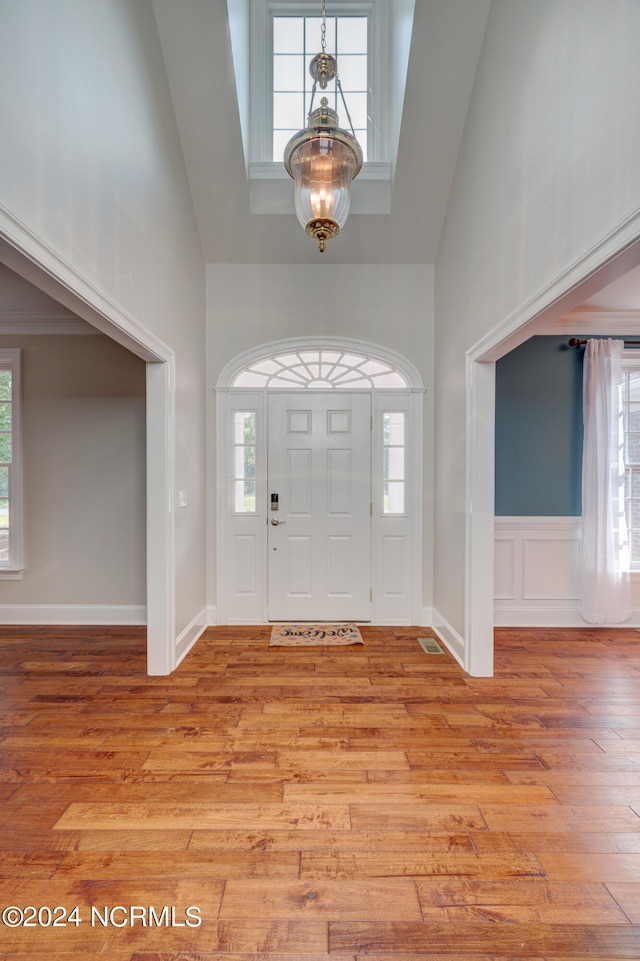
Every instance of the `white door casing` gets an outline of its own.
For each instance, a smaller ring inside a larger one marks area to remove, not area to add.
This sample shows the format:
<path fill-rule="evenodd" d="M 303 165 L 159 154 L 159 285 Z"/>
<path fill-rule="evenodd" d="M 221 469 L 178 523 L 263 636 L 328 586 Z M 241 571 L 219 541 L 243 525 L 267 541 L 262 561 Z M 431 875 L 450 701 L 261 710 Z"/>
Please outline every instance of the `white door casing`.
<path fill-rule="evenodd" d="M 348 521 L 357 531 L 359 565 L 352 591 L 335 590 L 339 568 L 332 569 L 333 579 L 324 595 L 352 594 L 366 601 L 367 611 L 363 613 L 359 600 L 337 605 L 331 613 L 327 603 L 305 618 L 369 620 L 375 624 L 430 624 L 430 610 L 422 607 L 422 431 L 423 388 L 419 374 L 410 362 L 389 350 L 349 339 L 312 337 L 264 344 L 234 359 L 222 371 L 216 389 L 217 426 L 216 541 L 216 624 L 259 624 L 274 620 L 304 619 L 303 611 L 290 605 L 284 611 L 275 607 L 277 591 L 270 576 L 271 555 L 278 554 L 273 574 L 280 575 L 276 566 L 287 558 L 277 546 L 293 536 L 309 536 L 294 529 L 302 518 L 289 519 L 285 493 L 270 483 L 267 467 L 274 455 L 268 436 L 269 410 L 290 399 L 297 411 L 323 410 L 343 411 L 342 396 L 354 405 L 359 418 L 362 405 L 372 413 L 361 444 L 371 443 L 369 456 L 356 444 L 352 454 L 325 439 L 327 449 L 335 450 L 334 466 L 342 460 L 343 467 L 332 496 L 340 496 L 345 466 L 355 455 L 359 469 L 368 461 L 369 477 L 354 478 L 350 496 L 358 500 L 364 515 Z M 405 465 L 404 508 L 390 512 L 389 485 L 385 485 L 383 465 L 389 462 L 384 424 L 401 412 L 405 426 Z M 255 506 L 238 498 L 237 462 L 237 420 L 248 414 L 255 424 Z M 303 370 L 292 358 L 295 353 L 308 367 L 307 383 L 294 383 L 291 391 L 283 380 Z M 311 364 L 318 351 L 335 365 L 323 384 L 316 381 L 330 368 Z M 355 381 L 355 368 L 344 373 L 344 365 L 356 365 L 372 382 Z M 332 546 L 336 550 L 353 542 L 337 540 L 344 534 L 336 529 Z M 270 511 L 270 493 L 280 494 L 280 510 Z M 368 528 L 368 549 L 364 547 L 363 524 Z M 315 454 L 295 454 L 301 461 Z M 345 441 L 344 432 L 336 431 L 334 435 Z M 271 526 L 272 518 L 286 522 Z M 341 383 L 330 382 L 332 377 L 343 379 Z M 328 545 L 322 564 L 327 563 Z M 282 367 L 289 364 L 291 375 Z"/>
<path fill-rule="evenodd" d="M 370 468 L 371 398 L 368 393 L 325 391 L 321 393 L 301 391 L 289 394 L 273 393 L 268 396 L 268 619 L 286 621 L 325 620 L 350 620 L 369 621 L 371 617 L 371 561 L 370 538 L 371 472 Z"/>

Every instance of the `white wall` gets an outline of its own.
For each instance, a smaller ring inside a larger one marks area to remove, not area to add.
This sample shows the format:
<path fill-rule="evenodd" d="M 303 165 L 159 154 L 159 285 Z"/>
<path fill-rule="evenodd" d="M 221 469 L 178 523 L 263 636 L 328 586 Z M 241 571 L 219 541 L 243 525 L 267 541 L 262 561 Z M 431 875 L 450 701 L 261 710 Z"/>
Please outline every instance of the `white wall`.
<path fill-rule="evenodd" d="M 436 458 L 435 606 L 444 620 L 465 642 L 465 519 L 467 508 L 465 488 L 465 354 L 475 343 L 518 311 L 634 213 L 640 197 L 640 68 L 636 40 L 640 32 L 640 4 L 628 0 L 493 0 L 435 271 L 436 334 Z"/>
<path fill-rule="evenodd" d="M 204 265 L 171 103 L 151 0 L 0 0 L 0 131 L 0 234 L 27 243 L 45 258 L 50 251 L 53 273 L 62 271 L 112 318 L 156 338 L 176 354 L 176 487 L 188 491 L 189 506 L 176 513 L 176 627 L 178 634 L 205 606 L 204 483 Z"/>
<path fill-rule="evenodd" d="M 26 622 L 46 620 L 59 612 L 60 622 L 100 619 L 104 623 L 125 619 L 144 623 L 146 599 L 145 565 L 145 363 L 103 335 L 93 336 L 2 336 L 0 346 L 22 348 L 24 466 L 25 572 L 22 580 L 0 580 L 0 622 Z"/>
<path fill-rule="evenodd" d="M 433 384 L 433 267 L 424 265 L 363 266 L 359 265 L 221 265 L 207 265 L 207 350 L 209 407 L 208 424 L 209 527 L 208 599 L 212 606 L 215 602 L 215 388 L 221 369 L 233 358 L 252 347 L 280 339 L 318 335 L 348 337 L 387 347 L 408 358 L 420 372 L 425 387 L 424 406 L 424 509 L 423 606 L 430 607 L 432 602 L 432 572 Z M 306 239 L 301 231 L 301 244 Z"/>

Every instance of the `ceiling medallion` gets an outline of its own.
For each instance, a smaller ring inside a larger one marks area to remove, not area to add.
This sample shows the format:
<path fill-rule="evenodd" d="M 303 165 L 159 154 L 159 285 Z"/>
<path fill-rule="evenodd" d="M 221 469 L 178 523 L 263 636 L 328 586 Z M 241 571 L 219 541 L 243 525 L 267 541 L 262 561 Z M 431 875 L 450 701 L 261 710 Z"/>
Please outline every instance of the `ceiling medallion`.
<path fill-rule="evenodd" d="M 327 240 L 335 238 L 346 221 L 350 206 L 352 180 L 361 169 L 363 160 L 362 150 L 356 138 L 338 74 L 336 58 L 326 53 L 326 17 L 325 0 L 322 0 L 321 52 L 314 57 L 309 67 L 313 84 L 306 128 L 299 131 L 291 138 L 285 149 L 284 160 L 285 168 L 294 181 L 294 196 L 296 216 L 308 235 L 317 240 L 319 252 L 324 252 Z M 317 86 L 324 90 L 331 81 L 335 80 L 352 132 L 338 127 L 338 113 L 330 108 L 327 97 L 322 97 L 318 109 L 312 110 Z"/>

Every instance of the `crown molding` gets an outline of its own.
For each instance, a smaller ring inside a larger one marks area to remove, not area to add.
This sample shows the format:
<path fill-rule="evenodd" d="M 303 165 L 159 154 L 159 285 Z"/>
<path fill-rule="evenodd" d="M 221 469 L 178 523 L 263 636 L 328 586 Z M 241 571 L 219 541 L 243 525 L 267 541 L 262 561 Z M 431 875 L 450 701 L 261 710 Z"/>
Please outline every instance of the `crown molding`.
<path fill-rule="evenodd" d="M 99 331 L 70 312 L 61 311 L 5 310 L 0 309 L 0 335 L 97 335 Z"/>
<path fill-rule="evenodd" d="M 571 334 L 598 334 L 608 333 L 624 335 L 637 335 L 640 331 L 640 309 L 609 309 L 598 307 L 581 306 L 569 312 L 555 322 L 546 333 Z"/>

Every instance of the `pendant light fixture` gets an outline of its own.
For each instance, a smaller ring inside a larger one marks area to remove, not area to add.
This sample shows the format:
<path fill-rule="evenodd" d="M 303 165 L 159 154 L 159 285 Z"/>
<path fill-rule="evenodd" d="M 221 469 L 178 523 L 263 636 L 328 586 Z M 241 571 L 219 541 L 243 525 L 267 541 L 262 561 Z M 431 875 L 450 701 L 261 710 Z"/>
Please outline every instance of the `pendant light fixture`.
<path fill-rule="evenodd" d="M 336 236 L 346 221 L 349 212 L 351 195 L 351 182 L 361 169 L 363 159 L 362 150 L 356 138 L 338 74 L 336 58 L 326 53 L 326 17 L 325 0 L 321 1 L 321 52 L 314 57 L 309 68 L 313 84 L 306 128 L 299 131 L 291 138 L 285 149 L 284 160 L 285 168 L 294 181 L 294 199 L 297 218 L 309 236 L 317 240 L 319 252 L 324 252 L 327 240 Z M 317 109 L 312 110 L 318 83 L 323 92 L 331 81 L 335 80 L 352 132 L 338 127 L 338 113 L 330 107 L 327 97 L 323 96 Z"/>

